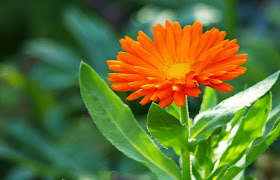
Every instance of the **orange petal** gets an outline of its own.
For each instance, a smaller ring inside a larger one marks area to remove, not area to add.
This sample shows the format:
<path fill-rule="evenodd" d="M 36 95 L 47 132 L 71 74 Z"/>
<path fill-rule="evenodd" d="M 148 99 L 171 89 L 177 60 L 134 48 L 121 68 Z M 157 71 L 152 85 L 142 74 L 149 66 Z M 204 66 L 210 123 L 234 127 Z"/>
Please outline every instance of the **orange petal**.
<path fill-rule="evenodd" d="M 226 35 L 226 32 L 224 31 L 220 31 L 222 32 L 219 32 L 218 36 L 214 44 L 212 45 L 214 46 L 218 44 L 224 40 Z"/>
<path fill-rule="evenodd" d="M 156 69 L 152 64 L 148 63 L 142 59 L 137 56 L 133 55 L 129 53 L 121 52 L 119 52 L 117 58 L 118 60 L 126 63 L 132 65 L 134 65 L 147 68 L 152 69 Z"/>
<path fill-rule="evenodd" d="M 202 35 L 202 31 L 203 27 L 201 23 L 198 21 L 196 21 L 192 26 L 192 31 L 191 38 L 192 36 L 192 41 L 196 39 L 201 37 Z"/>
<path fill-rule="evenodd" d="M 162 68 L 163 66 L 162 62 L 159 61 L 161 60 L 159 60 L 154 56 L 147 51 L 142 47 L 141 46 L 139 43 L 136 43 L 132 45 L 131 48 L 136 51 L 138 56 L 147 63 L 151 64 L 153 66 L 158 68 Z"/>
<path fill-rule="evenodd" d="M 176 56 L 175 47 L 175 39 L 174 35 L 173 26 L 167 19 L 166 22 L 166 44 L 168 51 L 170 55 L 173 60 L 174 63 L 175 61 Z"/>
<path fill-rule="evenodd" d="M 171 88 L 172 84 L 173 83 L 169 81 L 165 81 L 165 82 L 160 83 L 157 85 L 155 87 L 160 90 L 161 89 Z"/>
<path fill-rule="evenodd" d="M 188 80 L 185 82 L 185 86 L 190 88 L 195 87 L 199 84 L 198 83 L 197 80 Z"/>
<path fill-rule="evenodd" d="M 157 91 L 157 95 L 160 99 L 164 99 L 170 96 L 173 96 L 173 90 L 171 88 L 168 88 L 160 90 Z"/>
<path fill-rule="evenodd" d="M 221 60 L 226 59 L 233 56 L 234 55 L 238 52 L 239 48 L 239 45 L 238 47 L 232 48 L 225 51 L 215 58 L 218 60 L 215 60 L 216 62 Z"/>
<path fill-rule="evenodd" d="M 210 78 L 210 83 L 215 84 L 219 84 L 224 83 L 219 79 Z"/>
<path fill-rule="evenodd" d="M 199 84 L 207 86 L 210 85 L 210 80 L 208 79 L 204 81 L 199 81 Z"/>
<path fill-rule="evenodd" d="M 136 91 L 130 94 L 126 99 L 126 100 L 130 101 L 135 100 L 141 97 L 142 96 L 138 94 L 138 91 L 140 90 Z"/>
<path fill-rule="evenodd" d="M 223 81 L 226 81 L 234 79 L 238 77 L 239 75 L 240 77 L 240 73 L 236 72 L 229 72 L 225 74 L 220 76 L 219 76 L 214 77 Z"/>
<path fill-rule="evenodd" d="M 184 91 L 187 96 L 194 97 L 199 97 L 199 95 L 201 92 L 201 91 L 198 87 L 192 88 L 190 88 L 184 87 Z"/>
<path fill-rule="evenodd" d="M 186 99 L 185 96 L 186 96 L 183 90 L 179 91 L 175 91 L 174 93 L 174 97 L 173 95 L 175 103 L 178 107 L 186 105 L 185 104 Z"/>
<path fill-rule="evenodd" d="M 121 83 L 117 83 L 111 86 L 112 89 L 118 91 L 130 91 L 138 89 L 136 86 L 136 88 L 134 87 L 130 87 L 127 82 L 119 82 Z"/>
<path fill-rule="evenodd" d="M 183 34 L 181 43 L 180 48 L 181 49 L 180 52 L 180 56 L 181 60 L 184 60 L 188 58 L 189 56 L 190 47 L 191 39 L 191 26 L 186 26 L 183 30 Z"/>
<path fill-rule="evenodd" d="M 122 49 L 131 54 L 136 55 L 136 53 L 131 47 L 132 44 L 136 42 L 137 41 L 135 41 L 131 38 L 127 36 L 125 36 L 125 38 L 120 40 L 121 46 L 122 44 Z"/>
<path fill-rule="evenodd" d="M 208 86 L 219 91 L 224 92 L 231 92 L 233 88 L 234 87 L 230 85 L 225 83 L 220 83 L 222 84 L 212 84 Z"/>
<path fill-rule="evenodd" d="M 138 89 L 142 87 L 140 86 L 142 86 L 149 83 L 149 81 L 148 80 L 145 80 L 141 81 L 137 81 L 129 82 L 128 85 L 129 87 Z"/>
<path fill-rule="evenodd" d="M 137 74 L 131 74 L 115 73 L 109 73 L 108 76 L 112 78 L 118 79 L 120 81 L 133 81 L 146 80 L 148 79 L 144 76 Z"/>
<path fill-rule="evenodd" d="M 142 31 L 138 31 L 138 35 L 143 38 L 149 43 L 155 47 L 154 42 Z"/>
<path fill-rule="evenodd" d="M 199 55 L 206 45 L 210 37 L 210 35 L 209 37 L 210 31 L 206 31 L 202 36 L 199 41 L 199 43 L 196 50 L 195 54 L 195 58 L 196 57 Z"/>
<path fill-rule="evenodd" d="M 224 49 L 225 47 L 225 50 L 231 49 L 231 48 L 235 47 L 235 46 L 237 42 L 237 41 L 238 40 L 234 39 L 230 41 L 225 45 Z"/>
<path fill-rule="evenodd" d="M 215 43 L 219 35 L 219 30 L 215 28 L 212 28 L 210 31 L 209 37 L 210 35 L 210 37 L 207 43 L 207 44 L 203 50 L 204 51 L 212 47 L 214 47 L 214 43 Z"/>
<path fill-rule="evenodd" d="M 219 76 L 223 75 L 227 73 L 227 71 L 216 71 L 211 73 L 213 73 L 213 76 Z"/>
<path fill-rule="evenodd" d="M 139 102 L 142 106 L 150 102 L 151 101 L 150 98 L 152 97 L 153 93 L 149 93 L 148 95 L 144 96 L 144 98 Z"/>
<path fill-rule="evenodd" d="M 165 36 L 158 30 L 155 30 L 154 33 L 155 33 L 154 35 L 156 44 L 159 50 L 159 51 L 165 62 L 169 62 L 173 59 L 170 56 L 169 52 L 168 51 L 165 40 Z"/>
<path fill-rule="evenodd" d="M 151 96 L 150 100 L 154 102 L 158 101 L 159 99 L 158 95 L 157 97 L 157 92 L 159 91 L 157 91 Z"/>
<path fill-rule="evenodd" d="M 200 83 L 200 81 L 204 81 L 209 80 L 209 77 L 213 75 L 212 73 L 208 73 L 207 71 L 207 73 L 203 72 L 204 73 L 200 73 L 197 77 L 197 79 Z"/>
<path fill-rule="evenodd" d="M 134 71 L 143 75 L 150 76 L 159 76 L 160 78 L 161 74 L 161 73 L 157 71 L 142 67 L 138 66 L 134 66 L 133 68 L 133 72 Z"/>
<path fill-rule="evenodd" d="M 177 22 L 176 21 L 173 25 L 174 29 L 175 42 L 176 54 L 177 59 L 180 58 L 180 49 L 179 47 L 181 43 L 182 39 L 182 29 L 179 23 Z M 180 60 L 179 61 L 180 63 Z"/>
<path fill-rule="evenodd" d="M 161 99 L 159 102 L 159 107 L 160 105 L 163 109 L 164 108 L 170 105 L 173 101 L 173 96 L 170 96 L 164 99 Z"/>
<path fill-rule="evenodd" d="M 162 58 L 158 50 L 157 51 L 157 47 L 153 44 L 152 44 L 142 37 L 140 36 L 138 36 L 137 39 L 141 46 L 152 55 L 158 59 L 158 60 L 162 61 Z"/>

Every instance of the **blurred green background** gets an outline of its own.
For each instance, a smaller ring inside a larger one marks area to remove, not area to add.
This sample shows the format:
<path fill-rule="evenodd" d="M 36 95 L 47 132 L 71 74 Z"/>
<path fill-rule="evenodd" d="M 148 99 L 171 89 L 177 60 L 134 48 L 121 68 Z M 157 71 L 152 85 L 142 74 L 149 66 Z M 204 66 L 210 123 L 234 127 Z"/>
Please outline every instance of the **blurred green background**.
<path fill-rule="evenodd" d="M 185 0 L 62 0 L 0 0 L 0 7 L 0 150 L 0 179 L 7 180 L 46 180 L 63 179 L 67 180 L 76 179 L 80 180 L 103 179 L 153 179 L 152 175 L 146 167 L 126 157 L 112 146 L 100 133 L 90 118 L 82 102 L 79 90 L 78 73 L 80 60 L 83 60 L 89 64 L 106 80 L 108 71 L 106 63 L 107 59 L 114 59 L 121 47 L 118 40 L 126 35 L 135 39 L 139 29 L 151 36 L 152 26 L 158 23 L 164 23 L 166 19 L 179 22 L 183 26 L 190 24 L 197 20 L 203 23 L 205 30 L 215 27 L 227 31 L 227 39 L 237 38 L 241 48 L 240 52 L 249 54 L 248 62 L 244 65 L 249 69 L 246 74 L 229 83 L 235 86 L 234 92 L 225 94 L 218 93 L 219 101 L 263 79 L 280 68 L 280 0 L 215 0 L 211 1 Z M 261 179 L 280 179 L 280 144 L 279 139 L 251 166 L 247 169 L 246 174 Z M 145 129 L 146 115 L 149 105 L 141 107 L 137 101 L 126 102 L 132 109 L 136 117 Z M 199 111 L 201 98 L 190 98 L 190 112 L 192 117 Z M 273 89 L 273 107 L 277 106 L 280 101 L 279 80 Z M 129 93 L 117 93 L 123 100 Z M 175 153 L 162 149 L 167 154 L 173 155 Z"/>

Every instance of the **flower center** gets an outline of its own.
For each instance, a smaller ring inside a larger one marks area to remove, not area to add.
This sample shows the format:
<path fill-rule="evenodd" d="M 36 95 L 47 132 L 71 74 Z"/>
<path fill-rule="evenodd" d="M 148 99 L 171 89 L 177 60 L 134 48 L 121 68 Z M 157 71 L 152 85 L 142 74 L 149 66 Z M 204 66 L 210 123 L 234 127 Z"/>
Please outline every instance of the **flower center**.
<path fill-rule="evenodd" d="M 184 63 L 175 63 L 177 64 L 173 64 L 167 67 L 163 70 L 164 73 L 166 78 L 175 78 L 183 80 L 184 79 L 186 74 L 190 71 L 190 64 Z"/>

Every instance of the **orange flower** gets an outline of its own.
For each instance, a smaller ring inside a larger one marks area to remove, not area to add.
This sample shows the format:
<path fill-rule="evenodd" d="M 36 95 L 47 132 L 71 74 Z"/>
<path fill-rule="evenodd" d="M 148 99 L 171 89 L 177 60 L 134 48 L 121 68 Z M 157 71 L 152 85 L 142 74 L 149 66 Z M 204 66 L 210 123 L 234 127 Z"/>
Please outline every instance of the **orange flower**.
<path fill-rule="evenodd" d="M 223 92 L 230 92 L 234 87 L 222 81 L 232 80 L 246 72 L 246 68 L 238 66 L 246 62 L 247 54 L 242 54 L 236 55 L 239 49 L 236 39 L 230 41 L 224 39 L 227 33 L 214 28 L 202 34 L 202 23 L 196 22 L 192 25 L 185 26 L 183 30 L 178 22 L 172 24 L 167 20 L 164 28 L 160 23 L 153 27 L 154 42 L 144 33 L 140 30 L 136 41 L 126 36 L 125 38 L 120 40 L 122 47 L 126 52 L 119 52 L 116 60 L 107 60 L 108 68 L 119 73 L 109 73 L 109 81 L 115 84 L 111 86 L 113 90 L 120 91 L 135 91 L 127 97 L 127 100 L 134 100 L 144 96 L 144 98 L 139 103 L 143 105 L 151 101 L 159 101 L 159 105 L 163 108 L 170 105 L 174 100 L 177 106 L 185 105 L 185 96 L 198 97 L 201 92 L 198 86 L 201 84 Z"/>

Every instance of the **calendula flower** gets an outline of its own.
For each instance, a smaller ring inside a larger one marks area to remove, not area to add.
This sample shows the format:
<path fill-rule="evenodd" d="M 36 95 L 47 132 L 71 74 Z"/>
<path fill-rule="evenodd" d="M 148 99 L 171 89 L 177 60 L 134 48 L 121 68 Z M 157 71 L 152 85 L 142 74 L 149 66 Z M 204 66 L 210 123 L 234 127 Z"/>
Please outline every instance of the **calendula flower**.
<path fill-rule="evenodd" d="M 230 41 L 224 39 L 227 33 L 214 28 L 202 34 L 202 23 L 196 22 L 192 25 L 185 26 L 183 30 L 178 22 L 172 24 L 167 20 L 164 28 L 161 24 L 154 25 L 153 30 L 154 41 L 153 42 L 144 32 L 140 31 L 136 41 L 126 36 L 125 38 L 120 40 L 122 47 L 125 52 L 119 52 L 116 60 L 107 60 L 108 68 L 119 73 L 109 73 L 109 81 L 115 84 L 110 87 L 117 91 L 135 91 L 127 97 L 127 100 L 134 100 L 144 96 L 140 103 L 143 105 L 151 101 L 155 102 L 159 100 L 159 105 L 163 108 L 170 105 L 174 100 L 177 106 L 185 105 L 185 96 L 198 97 L 201 92 L 198 86 L 201 84 L 223 92 L 229 92 L 234 88 L 230 85 L 225 83 L 224 81 L 232 80 L 246 72 L 246 68 L 239 66 L 247 61 L 247 54 L 240 54 L 236 55 L 239 49 L 236 39 Z"/>

